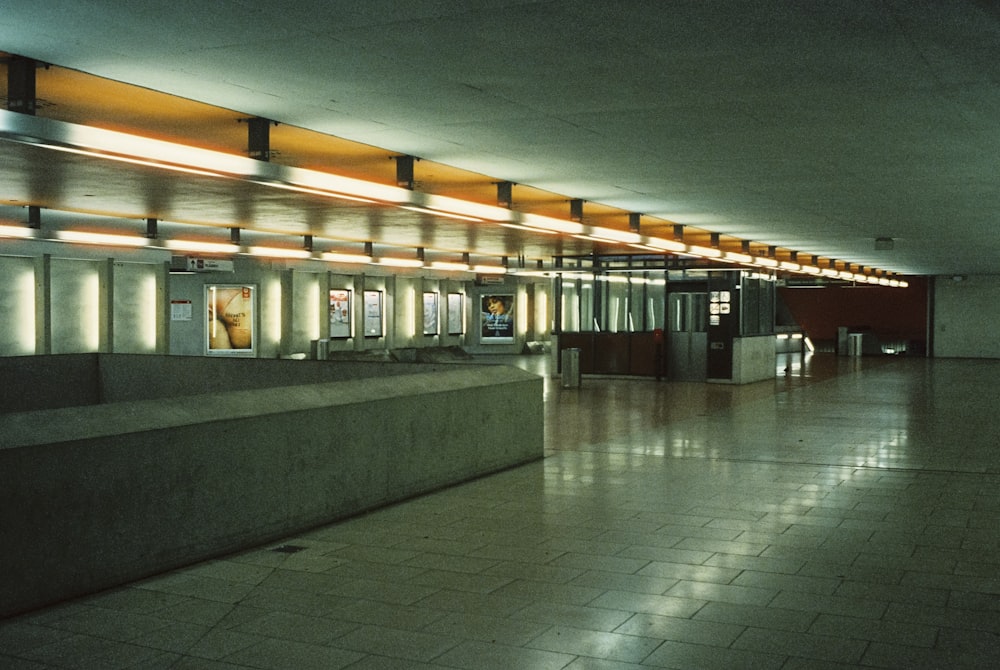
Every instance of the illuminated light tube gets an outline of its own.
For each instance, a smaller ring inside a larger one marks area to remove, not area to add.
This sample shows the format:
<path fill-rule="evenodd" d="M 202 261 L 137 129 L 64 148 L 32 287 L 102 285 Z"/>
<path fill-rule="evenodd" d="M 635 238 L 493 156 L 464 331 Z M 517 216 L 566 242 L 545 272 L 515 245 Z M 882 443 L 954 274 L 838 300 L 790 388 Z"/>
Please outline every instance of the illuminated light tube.
<path fill-rule="evenodd" d="M 134 236 L 86 232 L 87 231 L 62 230 L 55 233 L 57 239 L 68 242 L 77 243 L 116 246 L 128 246 L 133 247 L 148 246 L 150 242 L 147 238 Z"/>
<path fill-rule="evenodd" d="M 879 278 L 878 283 L 881 286 L 887 287 L 890 286 L 890 282 L 891 281 L 886 278 Z"/>
<path fill-rule="evenodd" d="M 687 253 L 707 258 L 719 258 L 723 255 L 722 251 L 716 248 L 706 247 L 694 245 L 689 245 L 687 248 Z"/>
<path fill-rule="evenodd" d="M 438 270 L 455 271 L 469 271 L 470 269 L 468 264 L 456 262 L 436 261 L 431 263 L 431 267 Z"/>
<path fill-rule="evenodd" d="M 234 254 L 240 252 L 240 247 L 234 244 L 229 243 L 207 242 L 188 240 L 175 240 L 166 240 L 165 246 L 172 250 L 209 253 Z"/>
<path fill-rule="evenodd" d="M 650 246 L 659 250 L 678 252 L 683 253 L 687 251 L 687 245 L 683 243 L 675 241 L 656 238 L 650 238 L 645 242 Z"/>
<path fill-rule="evenodd" d="M 125 163 L 168 170 L 201 176 L 216 177 L 222 177 L 220 173 L 205 169 L 150 159 L 115 154 L 54 144 L 44 144 L 40 145 L 52 150 Z"/>
<path fill-rule="evenodd" d="M 879 283 L 879 278 L 875 276 L 867 276 L 866 280 L 869 284 L 878 285 Z"/>
<path fill-rule="evenodd" d="M 35 229 L 19 226 L 0 225 L 0 237 L 33 238 L 37 236 L 37 231 Z"/>
<path fill-rule="evenodd" d="M 251 179 L 255 183 L 269 187 L 328 198 L 332 198 L 370 204 L 378 204 L 377 200 L 367 197 L 356 196 L 309 187 L 261 179 Z"/>
<path fill-rule="evenodd" d="M 824 276 L 834 278 L 840 278 L 840 272 L 833 268 L 826 268 L 821 270 L 821 274 Z"/>
<path fill-rule="evenodd" d="M 508 270 L 504 266 L 481 265 L 475 265 L 472 269 L 475 273 L 482 274 L 506 274 Z"/>
<path fill-rule="evenodd" d="M 800 271 L 802 267 L 800 264 L 788 261 L 783 261 L 779 263 L 779 267 L 782 269 L 794 272 Z"/>
<path fill-rule="evenodd" d="M 585 226 L 576 222 L 566 221 L 549 217 L 527 213 L 521 214 L 521 226 L 553 232 L 571 234 L 586 234 Z"/>
<path fill-rule="evenodd" d="M 480 220 L 486 220 L 496 222 L 512 222 L 513 214 L 511 210 L 493 205 L 489 205 L 433 194 L 424 194 L 423 205 L 435 211 L 435 213 L 443 212 L 470 217 Z"/>
<path fill-rule="evenodd" d="M 901 283 L 897 280 L 889 280 L 889 286 L 892 287 L 899 287 Z"/>
<path fill-rule="evenodd" d="M 814 266 L 806 265 L 801 265 L 800 271 L 806 274 L 817 275 L 821 274 L 820 268 Z"/>
<path fill-rule="evenodd" d="M 327 193 L 335 197 L 345 197 L 350 196 L 363 202 L 372 201 L 391 203 L 412 203 L 413 192 L 403 188 L 308 169 L 280 166 L 281 178 L 275 181 L 295 187 L 304 187 Z M 257 161 L 257 171 L 272 171 L 280 169 L 276 164 Z"/>
<path fill-rule="evenodd" d="M 361 254 L 352 254 L 329 252 L 322 253 L 322 258 L 327 261 L 343 263 L 348 263 L 367 264 L 372 263 L 373 257 Z"/>
<path fill-rule="evenodd" d="M 481 223 L 485 223 L 484 219 L 467 215 L 459 214 L 437 210 L 419 206 L 407 205 L 400 205 L 400 208 L 410 211 L 459 220 Z"/>
<path fill-rule="evenodd" d="M 777 260 L 771 258 L 765 257 L 757 257 L 753 260 L 755 264 L 765 267 L 774 268 L 778 267 L 779 264 Z"/>
<path fill-rule="evenodd" d="M 248 250 L 251 255 L 263 257 L 299 259 L 308 259 L 312 255 L 310 251 L 303 249 L 284 248 L 261 246 L 253 246 Z"/>
<path fill-rule="evenodd" d="M 868 283 L 869 276 L 857 273 L 853 277 L 854 281 L 862 283 Z"/>
<path fill-rule="evenodd" d="M 855 274 L 851 272 L 845 270 L 838 273 L 839 278 L 850 281 L 855 279 Z"/>
<path fill-rule="evenodd" d="M 906 281 L 899 281 L 898 283 L 898 287 L 901 288 L 908 288 L 909 286 L 908 282 Z"/>
<path fill-rule="evenodd" d="M 736 252 L 725 252 L 723 255 L 724 260 L 739 263 L 753 263 L 753 257 L 749 255 Z"/>
<path fill-rule="evenodd" d="M 593 239 L 610 242 L 619 242 L 629 244 L 637 244 L 641 242 L 642 238 L 639 234 L 627 231 L 621 231 L 613 229 L 599 228 L 591 228 L 589 236 Z"/>
<path fill-rule="evenodd" d="M 377 259 L 376 263 L 382 265 L 394 267 L 415 268 L 420 268 L 424 266 L 423 260 L 412 258 L 386 257 Z"/>

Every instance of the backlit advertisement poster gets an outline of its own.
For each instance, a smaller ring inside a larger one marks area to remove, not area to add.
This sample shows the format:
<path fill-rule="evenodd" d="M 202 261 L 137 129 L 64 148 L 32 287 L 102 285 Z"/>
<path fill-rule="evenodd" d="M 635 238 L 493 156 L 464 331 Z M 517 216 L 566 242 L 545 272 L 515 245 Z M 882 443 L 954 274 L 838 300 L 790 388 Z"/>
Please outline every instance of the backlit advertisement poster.
<path fill-rule="evenodd" d="M 459 293 L 450 293 L 447 297 L 447 309 L 448 331 L 448 335 L 460 335 L 464 333 L 463 322 L 464 324 L 463 295 Z"/>
<path fill-rule="evenodd" d="M 367 337 L 381 337 L 383 333 L 382 291 L 365 291 L 363 296 L 364 302 L 364 335 Z"/>
<path fill-rule="evenodd" d="M 207 309 L 206 320 L 206 351 L 207 355 L 228 356 L 254 356 L 256 349 L 256 287 L 252 285 L 206 285 L 205 292 Z"/>
<path fill-rule="evenodd" d="M 432 292 L 425 292 L 423 295 L 423 335 L 437 335 L 439 331 L 438 322 L 438 293 Z"/>
<path fill-rule="evenodd" d="M 330 338 L 347 338 L 351 336 L 351 291 L 347 289 L 330 289 L 329 294 L 329 320 Z"/>
<path fill-rule="evenodd" d="M 509 294 L 482 296 L 481 323 L 481 342 L 485 344 L 505 344 L 514 342 L 514 296 Z"/>

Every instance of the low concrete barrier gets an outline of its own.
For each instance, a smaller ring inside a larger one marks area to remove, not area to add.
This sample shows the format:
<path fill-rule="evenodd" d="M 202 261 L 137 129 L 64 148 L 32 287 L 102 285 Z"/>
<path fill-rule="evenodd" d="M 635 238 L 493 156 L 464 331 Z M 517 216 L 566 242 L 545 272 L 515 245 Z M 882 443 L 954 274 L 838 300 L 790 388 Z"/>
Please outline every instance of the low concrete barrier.
<path fill-rule="evenodd" d="M 543 457 L 542 378 L 511 367 L 463 365 L 438 369 L 339 381 L 0 414 L 0 616 L 7 616 L 255 545 L 455 483 Z"/>

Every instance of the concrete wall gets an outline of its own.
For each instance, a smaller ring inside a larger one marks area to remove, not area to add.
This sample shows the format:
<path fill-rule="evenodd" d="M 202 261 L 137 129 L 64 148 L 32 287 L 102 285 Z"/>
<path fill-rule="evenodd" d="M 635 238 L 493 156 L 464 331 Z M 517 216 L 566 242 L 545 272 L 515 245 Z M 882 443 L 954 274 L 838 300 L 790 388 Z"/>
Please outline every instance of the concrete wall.
<path fill-rule="evenodd" d="M 997 298 L 1000 293 L 1000 275 L 973 275 L 960 278 L 936 277 L 933 284 L 933 357 L 1000 358 L 1000 339 L 996 335 L 1000 330 L 1000 310 Z"/>
<path fill-rule="evenodd" d="M 139 400 L 88 407 L 68 407 L 0 416 L 0 566 L 0 616 L 10 615 L 279 538 L 332 520 L 543 456 L 542 378 L 510 367 L 464 365 L 438 372 L 154 400 Z"/>
<path fill-rule="evenodd" d="M 732 380 L 718 380 L 714 379 L 709 381 L 728 381 L 735 384 L 746 384 L 775 378 L 776 372 L 776 351 L 774 334 L 765 336 L 734 338 L 733 343 L 733 349 Z"/>

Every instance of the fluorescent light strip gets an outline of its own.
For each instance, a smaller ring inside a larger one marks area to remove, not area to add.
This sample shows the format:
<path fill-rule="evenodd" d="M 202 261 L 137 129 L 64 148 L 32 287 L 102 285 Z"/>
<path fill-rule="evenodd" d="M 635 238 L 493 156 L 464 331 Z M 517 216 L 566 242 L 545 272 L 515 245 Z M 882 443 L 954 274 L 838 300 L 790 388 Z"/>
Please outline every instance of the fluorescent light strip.
<path fill-rule="evenodd" d="M 372 263 L 373 260 L 371 256 L 359 254 L 350 254 L 330 252 L 324 252 L 321 257 L 325 260 L 333 262 L 346 263 L 367 264 Z"/>
<path fill-rule="evenodd" d="M 381 257 L 375 261 L 377 264 L 394 267 L 415 268 L 423 267 L 424 263 L 422 260 L 409 258 L 387 257 Z"/>
<path fill-rule="evenodd" d="M 262 257 L 300 259 L 307 259 L 311 257 L 312 253 L 305 249 L 284 248 L 261 246 L 252 246 L 247 251 L 252 255 Z"/>
<path fill-rule="evenodd" d="M 689 245 L 687 248 L 687 253 L 706 258 L 718 258 L 722 256 L 722 253 L 719 249 L 694 245 Z"/>
<path fill-rule="evenodd" d="M 754 264 L 765 267 L 774 268 L 778 267 L 779 264 L 777 260 L 771 258 L 763 257 L 756 257 L 754 260 Z"/>
<path fill-rule="evenodd" d="M 527 213 L 521 215 L 521 224 L 527 227 L 547 231 L 570 234 L 585 234 L 586 231 L 583 225 L 575 222 L 565 221 L 544 216 Z"/>
<path fill-rule="evenodd" d="M 234 254 L 240 252 L 240 247 L 234 244 L 196 241 L 192 240 L 182 240 L 177 239 L 165 241 L 165 246 L 170 249 L 180 251 L 228 254 Z"/>
<path fill-rule="evenodd" d="M 472 271 L 481 274 L 505 274 L 509 271 L 505 267 L 501 266 L 481 265 L 473 266 Z"/>
<path fill-rule="evenodd" d="M 485 222 L 483 219 L 475 217 L 447 212 L 431 209 L 425 207 L 409 205 L 400 205 L 400 209 L 442 217 L 466 221 L 481 223 Z"/>
<path fill-rule="evenodd" d="M 468 264 L 455 262 L 435 261 L 431 263 L 431 267 L 435 269 L 450 271 L 469 271 L 470 269 Z"/>
<path fill-rule="evenodd" d="M 27 239 L 37 237 L 37 231 L 36 229 L 20 226 L 0 225 L 0 237 L 11 237 Z"/>
<path fill-rule="evenodd" d="M 642 242 L 642 237 L 636 233 L 611 229 L 594 227 L 590 229 L 589 236 L 590 238 L 602 241 L 618 243 L 637 244 Z"/>
<path fill-rule="evenodd" d="M 424 194 L 422 204 L 436 213 L 442 212 L 469 217 L 479 220 L 486 220 L 496 222 L 510 222 L 513 218 L 513 211 L 498 206 L 482 204 L 434 194 Z"/>
<path fill-rule="evenodd" d="M 83 231 L 69 230 L 61 230 L 55 232 L 56 239 L 67 242 L 114 246 L 122 246 L 137 247 L 149 245 L 149 240 L 143 237 L 113 234 L 95 233 Z"/>
<path fill-rule="evenodd" d="M 687 245 L 680 242 L 655 238 L 650 238 L 646 240 L 646 244 L 649 246 L 659 250 L 683 253 L 687 251 Z"/>
<path fill-rule="evenodd" d="M 276 188 L 328 198 L 332 198 L 370 204 L 378 204 L 378 201 L 369 198 L 343 194 L 314 188 L 279 182 L 264 180 L 250 180 L 264 186 Z"/>

